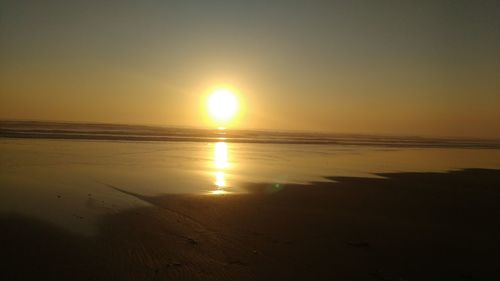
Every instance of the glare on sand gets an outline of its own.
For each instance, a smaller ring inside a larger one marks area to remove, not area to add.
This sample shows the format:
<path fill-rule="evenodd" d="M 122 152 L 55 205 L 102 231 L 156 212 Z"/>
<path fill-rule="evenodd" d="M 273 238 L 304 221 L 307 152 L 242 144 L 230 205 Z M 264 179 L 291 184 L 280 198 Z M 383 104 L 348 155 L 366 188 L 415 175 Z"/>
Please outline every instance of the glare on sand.
<path fill-rule="evenodd" d="M 214 121 L 220 125 L 226 124 L 233 119 L 236 114 L 238 110 L 238 102 L 234 93 L 230 90 L 222 88 L 224 89 L 217 89 L 211 93 L 208 99 L 208 111 L 210 116 Z"/>

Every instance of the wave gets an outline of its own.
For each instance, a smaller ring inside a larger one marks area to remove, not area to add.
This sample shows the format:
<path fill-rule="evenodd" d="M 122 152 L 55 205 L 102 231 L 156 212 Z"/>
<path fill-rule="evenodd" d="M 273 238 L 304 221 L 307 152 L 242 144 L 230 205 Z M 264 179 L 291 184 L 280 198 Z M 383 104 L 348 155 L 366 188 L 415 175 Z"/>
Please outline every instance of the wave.
<path fill-rule="evenodd" d="M 312 144 L 335 145 L 353 145 L 399 147 L 474 148 L 500 148 L 500 141 L 492 140 L 445 138 L 401 137 L 386 136 L 318 133 L 277 131 L 247 130 L 217 130 L 153 126 L 135 125 L 83 123 L 47 122 L 35 121 L 0 121 L 0 138 L 60 139 L 103 140 L 126 141 L 174 141 L 197 142 L 214 142 L 223 141 L 233 143 L 258 143 L 281 144 Z"/>

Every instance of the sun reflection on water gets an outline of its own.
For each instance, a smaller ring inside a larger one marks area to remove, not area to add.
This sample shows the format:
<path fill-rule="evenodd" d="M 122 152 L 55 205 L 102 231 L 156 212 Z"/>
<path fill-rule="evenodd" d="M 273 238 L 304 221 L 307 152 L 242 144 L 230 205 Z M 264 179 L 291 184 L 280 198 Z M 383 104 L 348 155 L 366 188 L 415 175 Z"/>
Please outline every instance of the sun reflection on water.
<path fill-rule="evenodd" d="M 214 174 L 215 178 L 214 183 L 216 189 L 211 191 L 210 193 L 215 195 L 219 195 L 229 193 L 226 191 L 227 185 L 226 187 L 225 170 L 229 167 L 228 152 L 228 147 L 227 143 L 223 142 L 215 142 L 214 157 L 214 164 L 215 170 Z"/>
<path fill-rule="evenodd" d="M 224 169 L 228 167 L 229 166 L 228 159 L 228 148 L 226 143 L 224 142 L 217 142 L 215 145 L 215 168 L 218 169 Z"/>
<path fill-rule="evenodd" d="M 216 171 L 215 174 L 215 182 L 214 182 L 217 187 L 225 187 L 225 173 L 222 171 Z"/>

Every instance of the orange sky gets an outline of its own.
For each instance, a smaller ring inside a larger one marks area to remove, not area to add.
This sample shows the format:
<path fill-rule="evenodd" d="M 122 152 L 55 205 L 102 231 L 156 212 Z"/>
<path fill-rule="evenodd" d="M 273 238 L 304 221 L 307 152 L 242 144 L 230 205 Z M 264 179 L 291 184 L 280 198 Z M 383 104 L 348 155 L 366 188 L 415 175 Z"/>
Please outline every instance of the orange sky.
<path fill-rule="evenodd" d="M 208 4 L 203 1 L 130 2 L 126 1 L 103 3 L 88 1 L 70 5 L 61 0 L 42 5 L 36 1 L 19 3 L 2 1 L 0 19 L 0 119 L 53 120 L 191 126 L 209 126 L 203 104 L 207 91 L 221 85 L 230 85 L 237 90 L 244 110 L 234 127 L 401 135 L 452 136 L 500 138 L 499 36 L 498 6 L 492 1 L 471 2 L 423 1 L 415 3 L 371 2 L 310 4 L 292 1 L 287 4 L 266 1 Z"/>

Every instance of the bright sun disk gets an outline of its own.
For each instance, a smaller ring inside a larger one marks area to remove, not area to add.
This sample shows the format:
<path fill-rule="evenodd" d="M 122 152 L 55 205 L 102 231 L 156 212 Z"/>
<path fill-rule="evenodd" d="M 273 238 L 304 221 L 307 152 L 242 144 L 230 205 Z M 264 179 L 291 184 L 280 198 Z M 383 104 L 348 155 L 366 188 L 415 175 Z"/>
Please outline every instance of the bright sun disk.
<path fill-rule="evenodd" d="M 217 122 L 222 122 L 222 123 L 230 121 L 234 117 L 237 112 L 238 107 L 238 103 L 236 98 L 234 94 L 230 90 L 224 89 L 218 89 L 211 94 L 208 99 L 208 110 L 211 117 Z"/>

